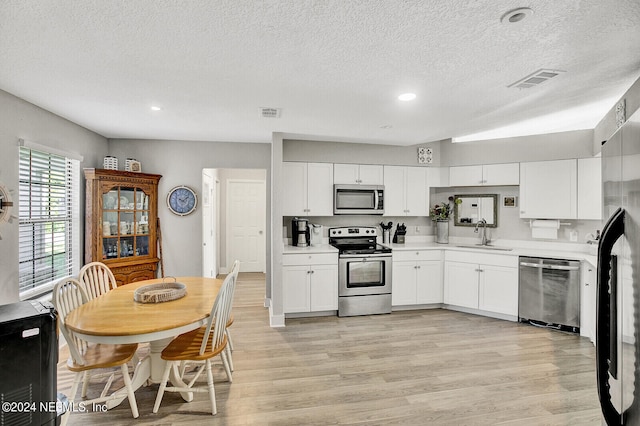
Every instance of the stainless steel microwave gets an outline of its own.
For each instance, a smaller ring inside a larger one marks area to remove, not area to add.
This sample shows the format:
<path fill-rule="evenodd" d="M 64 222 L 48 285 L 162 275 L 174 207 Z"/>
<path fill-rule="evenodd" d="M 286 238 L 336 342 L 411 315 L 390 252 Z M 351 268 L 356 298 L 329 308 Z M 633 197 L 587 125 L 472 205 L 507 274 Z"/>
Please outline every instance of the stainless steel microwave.
<path fill-rule="evenodd" d="M 347 185 L 339 184 L 334 186 L 334 215 L 346 214 L 357 215 L 382 215 L 384 212 L 384 185 Z"/>

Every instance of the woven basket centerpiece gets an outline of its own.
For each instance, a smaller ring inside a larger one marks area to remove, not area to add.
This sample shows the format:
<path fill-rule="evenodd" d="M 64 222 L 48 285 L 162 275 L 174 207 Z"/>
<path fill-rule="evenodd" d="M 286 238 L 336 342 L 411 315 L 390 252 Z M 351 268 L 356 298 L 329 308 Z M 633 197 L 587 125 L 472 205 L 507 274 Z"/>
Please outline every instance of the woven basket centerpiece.
<path fill-rule="evenodd" d="M 184 297 L 187 293 L 185 284 L 173 281 L 175 282 L 165 282 L 143 286 L 135 290 L 134 295 L 134 301 L 140 303 L 160 303 L 175 300 Z"/>

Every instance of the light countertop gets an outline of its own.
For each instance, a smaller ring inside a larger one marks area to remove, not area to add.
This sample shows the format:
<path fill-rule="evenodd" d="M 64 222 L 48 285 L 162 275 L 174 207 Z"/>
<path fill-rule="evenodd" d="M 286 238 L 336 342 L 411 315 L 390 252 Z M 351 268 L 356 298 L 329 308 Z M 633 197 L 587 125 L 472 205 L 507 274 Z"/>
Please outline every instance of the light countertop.
<path fill-rule="evenodd" d="M 542 257 L 586 261 L 593 266 L 597 266 L 597 256 L 585 252 L 574 250 L 563 250 L 552 248 L 552 242 L 550 248 L 508 247 L 512 250 L 497 250 L 482 248 L 460 247 L 466 245 L 474 245 L 457 243 L 441 244 L 433 242 L 409 242 L 404 244 L 383 244 L 395 251 L 432 250 L 448 250 L 489 253 L 501 255 Z M 502 247 L 497 244 L 496 247 Z"/>
<path fill-rule="evenodd" d="M 308 254 L 331 253 L 338 254 L 338 249 L 328 244 L 321 244 L 319 245 L 313 245 L 305 247 L 301 247 L 289 245 L 283 245 L 283 254 Z"/>

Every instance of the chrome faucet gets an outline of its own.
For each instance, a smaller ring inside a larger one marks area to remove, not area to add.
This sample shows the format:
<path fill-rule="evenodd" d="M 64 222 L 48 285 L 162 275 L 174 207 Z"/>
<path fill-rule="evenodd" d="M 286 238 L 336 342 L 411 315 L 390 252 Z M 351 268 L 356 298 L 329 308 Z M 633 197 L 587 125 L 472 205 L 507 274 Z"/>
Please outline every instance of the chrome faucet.
<path fill-rule="evenodd" d="M 487 245 L 490 241 L 491 240 L 487 239 L 486 232 L 486 228 L 487 224 L 486 220 L 482 217 L 476 224 L 474 232 L 477 233 L 480 226 L 482 226 L 482 236 L 481 245 Z"/>

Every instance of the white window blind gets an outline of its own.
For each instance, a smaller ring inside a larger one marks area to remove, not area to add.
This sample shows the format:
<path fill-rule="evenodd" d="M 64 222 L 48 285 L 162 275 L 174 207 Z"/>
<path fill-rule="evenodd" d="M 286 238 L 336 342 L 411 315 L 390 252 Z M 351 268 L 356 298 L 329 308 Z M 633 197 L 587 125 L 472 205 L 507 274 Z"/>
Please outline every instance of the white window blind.
<path fill-rule="evenodd" d="M 26 299 L 50 291 L 55 281 L 63 277 L 77 272 L 80 258 L 79 248 L 79 161 L 60 155 L 20 147 L 19 170 L 19 288 L 21 299 Z"/>

